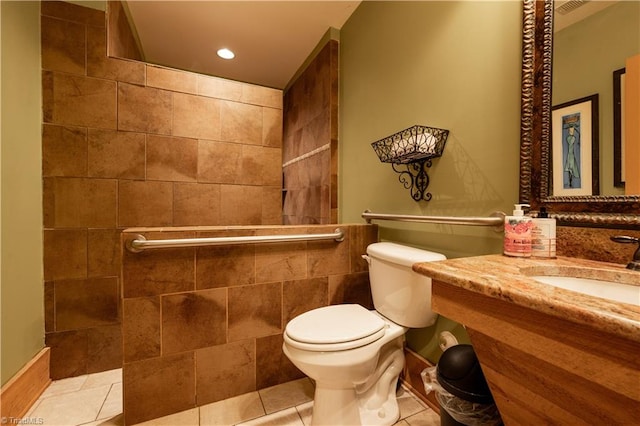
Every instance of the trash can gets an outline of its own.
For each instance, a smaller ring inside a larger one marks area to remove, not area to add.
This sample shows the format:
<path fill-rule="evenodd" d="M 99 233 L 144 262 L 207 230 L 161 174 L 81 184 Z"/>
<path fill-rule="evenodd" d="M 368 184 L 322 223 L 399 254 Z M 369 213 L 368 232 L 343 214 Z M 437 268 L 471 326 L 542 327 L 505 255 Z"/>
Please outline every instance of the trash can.
<path fill-rule="evenodd" d="M 426 392 L 435 391 L 436 398 L 440 405 L 441 426 L 498 426 L 503 424 L 476 355 L 471 345 L 461 344 L 450 347 L 444 351 L 436 367 L 425 369 L 422 374 Z"/>

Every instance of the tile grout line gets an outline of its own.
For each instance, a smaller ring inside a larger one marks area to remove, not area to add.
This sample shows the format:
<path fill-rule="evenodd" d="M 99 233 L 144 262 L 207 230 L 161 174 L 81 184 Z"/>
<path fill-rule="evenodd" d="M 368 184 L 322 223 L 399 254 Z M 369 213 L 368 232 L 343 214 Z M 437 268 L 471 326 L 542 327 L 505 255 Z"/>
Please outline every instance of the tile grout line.
<path fill-rule="evenodd" d="M 304 402 L 306 403 L 299 404 L 295 406 L 294 407 L 303 426 L 307 426 L 302 415 L 301 408 L 299 410 L 299 407 L 303 407 L 302 406 L 307 404 L 309 402 Z M 313 407 L 313 399 L 311 402 L 311 407 Z"/>
<path fill-rule="evenodd" d="M 96 421 L 99 420 L 100 414 L 101 413 L 103 408 L 105 405 L 108 398 L 110 394 L 113 389 L 114 383 L 111 383 L 108 391 L 106 394 L 102 403 L 96 414 L 96 416 L 94 420 L 92 421 Z"/>

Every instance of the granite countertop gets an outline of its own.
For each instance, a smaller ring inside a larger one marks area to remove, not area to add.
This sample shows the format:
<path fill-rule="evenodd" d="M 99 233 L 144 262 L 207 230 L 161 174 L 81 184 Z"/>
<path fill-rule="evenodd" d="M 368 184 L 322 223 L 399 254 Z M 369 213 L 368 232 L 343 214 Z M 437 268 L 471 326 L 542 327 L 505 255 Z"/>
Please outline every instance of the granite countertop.
<path fill-rule="evenodd" d="M 461 288 L 539 311 L 551 315 L 591 326 L 602 331 L 640 342 L 640 306 L 612 301 L 559 288 L 537 282 L 530 276 L 539 275 L 574 276 L 584 278 L 611 280 L 640 287 L 640 272 L 628 270 L 622 265 L 575 258 L 561 257 L 554 259 L 514 258 L 501 255 L 482 256 L 413 264 L 414 271 L 429 277 Z"/>

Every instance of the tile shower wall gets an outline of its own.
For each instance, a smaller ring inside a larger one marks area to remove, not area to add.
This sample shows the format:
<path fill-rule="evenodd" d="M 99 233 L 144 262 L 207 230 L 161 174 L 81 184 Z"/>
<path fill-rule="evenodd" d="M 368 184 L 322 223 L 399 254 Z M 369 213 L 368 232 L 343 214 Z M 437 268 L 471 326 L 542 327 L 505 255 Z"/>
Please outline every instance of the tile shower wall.
<path fill-rule="evenodd" d="M 294 317 L 313 308 L 339 303 L 357 303 L 373 309 L 366 262 L 361 258 L 369 244 L 377 241 L 377 225 L 339 225 L 346 235 L 344 241 L 339 243 L 332 241 L 256 244 L 199 248 L 166 249 L 136 253 L 123 250 L 123 372 L 125 424 L 133 424 L 199 406 L 303 377 L 282 352 L 282 332 L 287 322 Z M 181 228 L 177 230 L 129 229 L 122 234 L 123 241 L 139 233 L 150 239 L 314 233 L 334 232 L 335 226 Z"/>
<path fill-rule="evenodd" d="M 322 49 L 290 88 L 286 92 L 284 98 L 284 141 L 283 156 L 284 190 L 283 219 L 285 224 L 320 224 L 337 223 L 338 115 L 338 41 L 330 40 Z"/>
<path fill-rule="evenodd" d="M 119 248 L 121 229 L 133 226 L 255 225 L 281 224 L 282 91 L 149 65 L 141 62 L 106 57 L 105 13 L 63 2 L 46 1 L 41 4 L 42 79 L 43 89 L 43 162 L 44 268 L 46 345 L 51 347 L 51 375 L 56 379 L 120 367 L 122 362 L 122 337 L 119 271 L 121 260 Z M 205 299 L 217 301 L 217 291 L 212 291 Z"/>

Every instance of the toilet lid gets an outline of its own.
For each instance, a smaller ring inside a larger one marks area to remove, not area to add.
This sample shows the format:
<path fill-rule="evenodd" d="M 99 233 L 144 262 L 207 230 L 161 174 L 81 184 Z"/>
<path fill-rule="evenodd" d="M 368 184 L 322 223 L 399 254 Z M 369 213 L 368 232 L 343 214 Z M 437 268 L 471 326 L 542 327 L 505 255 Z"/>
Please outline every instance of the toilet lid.
<path fill-rule="evenodd" d="M 383 319 L 358 304 L 347 304 L 345 305 L 333 305 L 309 311 L 291 320 L 286 326 L 285 333 L 292 340 L 303 343 L 322 345 L 335 344 L 357 341 L 381 332 L 384 334 L 385 323 Z"/>

